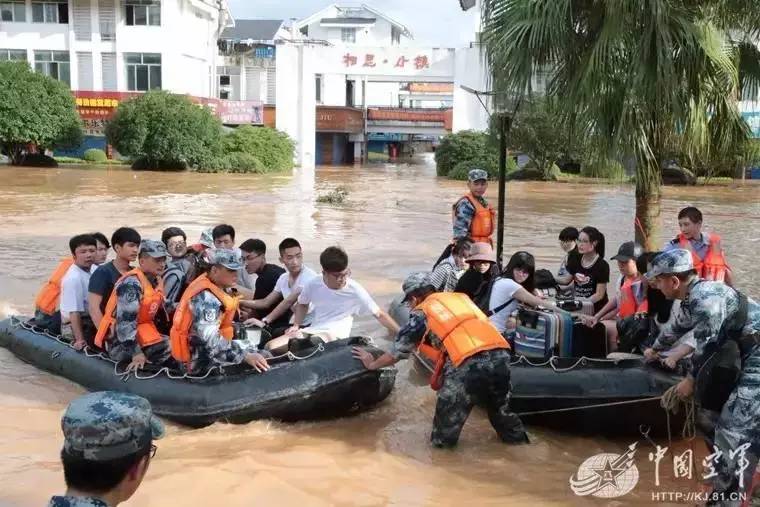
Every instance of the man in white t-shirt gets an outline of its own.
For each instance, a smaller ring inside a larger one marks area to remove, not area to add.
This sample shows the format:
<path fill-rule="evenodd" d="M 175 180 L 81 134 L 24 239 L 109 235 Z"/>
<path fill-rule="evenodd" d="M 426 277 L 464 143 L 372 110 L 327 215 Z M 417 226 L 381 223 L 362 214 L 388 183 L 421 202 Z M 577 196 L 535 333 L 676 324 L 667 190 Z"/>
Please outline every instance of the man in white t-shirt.
<path fill-rule="evenodd" d="M 68 242 L 74 259 L 74 263 L 63 277 L 61 283 L 60 308 L 62 326 L 61 331 L 63 337 L 71 342 L 76 350 L 80 350 L 92 340 L 94 328 L 89 316 L 88 307 L 88 288 L 92 266 L 94 262 L 97 246 L 96 240 L 91 234 L 76 235 Z"/>
<path fill-rule="evenodd" d="M 399 326 L 390 316 L 379 307 L 365 289 L 355 280 L 350 279 L 347 254 L 340 247 L 327 247 L 320 256 L 320 263 L 322 267 L 322 277 L 314 279 L 304 286 L 295 309 L 294 324 L 287 334 L 302 334 L 318 335 L 327 341 L 350 337 L 354 315 L 371 314 L 394 335 L 398 332 Z M 299 330 L 308 311 L 309 305 L 313 305 L 314 315 L 313 320 L 309 327 Z"/>
<path fill-rule="evenodd" d="M 313 270 L 303 265 L 303 253 L 299 242 L 293 238 L 286 238 L 279 244 L 280 262 L 286 267 L 286 272 L 279 276 L 272 292 L 263 299 L 255 300 L 241 300 L 240 307 L 258 310 L 265 309 L 277 305 L 265 316 L 261 320 L 249 319 L 244 323 L 247 325 L 257 325 L 261 327 L 271 326 L 271 333 L 273 338 L 279 336 L 288 329 L 292 314 L 291 310 L 305 285 L 313 279 L 318 278 L 318 274 Z M 311 320 L 312 315 L 309 311 L 304 320 L 307 324 Z"/>

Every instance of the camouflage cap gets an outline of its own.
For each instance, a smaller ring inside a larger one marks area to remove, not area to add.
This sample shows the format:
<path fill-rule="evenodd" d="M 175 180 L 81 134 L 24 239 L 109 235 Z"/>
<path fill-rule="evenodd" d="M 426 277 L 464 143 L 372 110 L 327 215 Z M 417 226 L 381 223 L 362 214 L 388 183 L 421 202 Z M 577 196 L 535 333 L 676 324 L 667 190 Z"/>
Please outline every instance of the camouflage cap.
<path fill-rule="evenodd" d="M 140 242 L 139 255 L 144 253 L 154 258 L 166 258 L 170 257 L 167 251 L 166 247 L 164 243 L 160 241 L 145 239 Z"/>
<path fill-rule="evenodd" d="M 413 292 L 424 287 L 433 285 L 429 272 L 413 272 L 407 276 L 402 285 L 402 289 L 405 295 L 404 300 L 408 299 L 409 295 Z"/>
<path fill-rule="evenodd" d="M 468 181 L 472 182 L 480 180 L 488 180 L 488 172 L 482 169 L 471 169 L 468 174 Z"/>
<path fill-rule="evenodd" d="M 72 401 L 63 416 L 61 424 L 64 436 L 64 450 L 67 454 L 91 461 L 106 461 L 121 458 L 149 448 L 152 440 L 164 437 L 164 427 L 160 420 L 154 416 L 149 401 L 135 394 L 111 391 L 104 391 L 86 394 Z"/>
<path fill-rule="evenodd" d="M 677 274 L 686 272 L 694 269 L 691 253 L 687 250 L 683 249 L 675 249 L 661 253 L 654 258 L 651 264 L 651 269 L 645 274 L 646 278 L 651 279 L 664 274 Z"/>
<path fill-rule="evenodd" d="M 212 234 L 213 228 L 208 228 L 202 232 L 199 241 L 200 244 L 205 246 L 209 248 L 213 248 L 214 246 L 213 236 Z"/>
<path fill-rule="evenodd" d="M 207 259 L 210 265 L 220 265 L 228 269 L 237 271 L 243 268 L 240 256 L 237 251 L 229 249 L 213 249 L 208 251 Z"/>

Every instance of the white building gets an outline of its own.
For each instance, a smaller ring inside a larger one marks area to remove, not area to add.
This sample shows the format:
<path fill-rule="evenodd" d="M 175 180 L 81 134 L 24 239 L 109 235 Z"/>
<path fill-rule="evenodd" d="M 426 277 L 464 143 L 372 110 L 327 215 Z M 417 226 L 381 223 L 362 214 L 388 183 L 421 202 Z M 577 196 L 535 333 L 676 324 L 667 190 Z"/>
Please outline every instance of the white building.
<path fill-rule="evenodd" d="M 217 43 L 221 30 L 232 21 L 225 0 L 0 0 L 0 59 L 27 60 L 36 70 L 68 83 L 72 90 L 110 91 L 115 92 L 144 91 L 157 88 L 198 97 L 214 97 L 216 88 Z"/>
<path fill-rule="evenodd" d="M 283 20 L 249 19 L 237 19 L 234 26 L 228 27 L 221 34 L 219 44 L 220 58 L 217 70 L 217 86 L 216 97 L 223 100 L 250 101 L 257 101 L 274 106 L 276 100 L 276 79 L 275 74 L 276 44 L 289 40 L 291 33 L 284 25 Z"/>

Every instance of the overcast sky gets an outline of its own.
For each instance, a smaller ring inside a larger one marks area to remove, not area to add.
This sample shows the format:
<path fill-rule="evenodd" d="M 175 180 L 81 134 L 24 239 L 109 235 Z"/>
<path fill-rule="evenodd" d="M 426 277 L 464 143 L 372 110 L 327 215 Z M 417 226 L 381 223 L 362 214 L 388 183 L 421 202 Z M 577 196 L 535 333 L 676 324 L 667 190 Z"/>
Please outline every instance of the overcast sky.
<path fill-rule="evenodd" d="M 415 37 L 409 44 L 437 47 L 458 47 L 468 44 L 473 38 L 472 30 L 474 13 L 472 9 L 466 13 L 461 10 L 458 0 L 369 0 L 365 3 L 408 27 Z M 333 3 L 341 5 L 357 5 L 362 2 L 335 2 L 327 0 L 228 0 L 233 16 L 242 19 L 277 19 L 304 18 Z"/>

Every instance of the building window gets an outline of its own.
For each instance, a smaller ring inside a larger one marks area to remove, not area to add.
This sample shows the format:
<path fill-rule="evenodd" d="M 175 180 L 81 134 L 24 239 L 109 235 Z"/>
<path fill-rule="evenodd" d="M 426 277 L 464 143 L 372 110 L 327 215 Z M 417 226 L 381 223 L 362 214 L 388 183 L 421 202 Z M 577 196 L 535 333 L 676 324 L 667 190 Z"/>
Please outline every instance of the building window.
<path fill-rule="evenodd" d="M 0 21 L 7 22 L 26 22 L 26 7 L 23 1 L 6 1 L 0 1 Z"/>
<path fill-rule="evenodd" d="M 322 82 L 323 78 L 321 74 L 316 74 L 315 77 L 315 94 L 316 102 L 319 104 L 323 103 L 322 102 Z"/>
<path fill-rule="evenodd" d="M 27 53 L 26 50 L 6 49 L 0 49 L 0 61 L 26 61 L 27 57 Z"/>
<path fill-rule="evenodd" d="M 341 28 L 341 38 L 342 42 L 347 43 L 356 43 L 356 28 Z"/>
<path fill-rule="evenodd" d="M 129 91 L 145 91 L 161 88 L 161 54 L 147 53 L 125 53 L 127 81 L 127 87 Z"/>
<path fill-rule="evenodd" d="M 160 0 L 125 0 L 125 21 L 127 26 L 161 26 L 161 5 Z"/>
<path fill-rule="evenodd" d="M 220 75 L 219 78 L 219 82 L 220 86 L 230 86 L 231 80 L 229 75 Z"/>
<path fill-rule="evenodd" d="M 70 59 L 69 52 L 65 51 L 34 51 L 35 71 L 66 83 L 70 86 Z"/>
<path fill-rule="evenodd" d="M 229 91 L 227 90 L 220 90 L 219 94 L 219 98 L 223 100 L 228 100 L 229 98 Z"/>
<path fill-rule="evenodd" d="M 35 2 L 32 3 L 32 21 L 35 23 L 51 23 L 68 24 L 69 20 L 68 6 L 68 2 Z"/>

